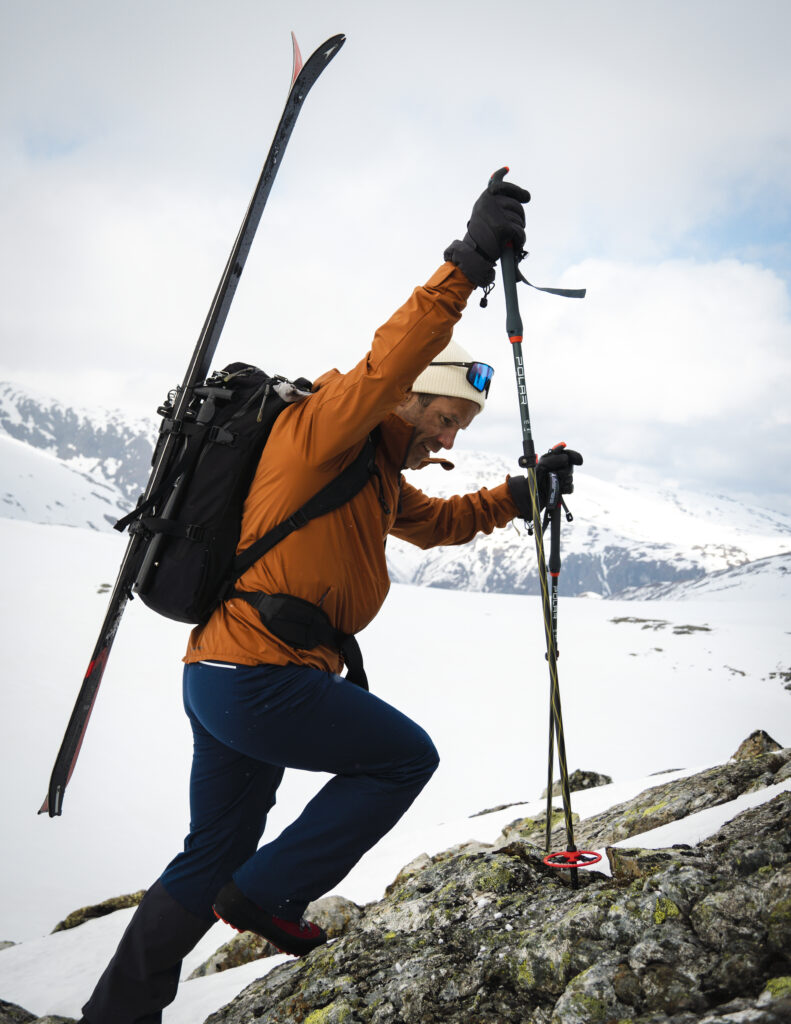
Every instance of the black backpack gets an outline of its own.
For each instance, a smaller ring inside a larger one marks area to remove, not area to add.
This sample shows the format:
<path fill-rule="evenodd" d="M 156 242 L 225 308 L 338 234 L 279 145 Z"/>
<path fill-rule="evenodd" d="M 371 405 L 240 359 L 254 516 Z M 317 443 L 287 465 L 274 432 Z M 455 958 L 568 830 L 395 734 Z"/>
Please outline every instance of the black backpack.
<path fill-rule="evenodd" d="M 195 390 L 193 400 L 182 422 L 172 420 L 172 402 L 163 405 L 158 449 L 173 432 L 184 439 L 172 468 L 154 494 L 114 525 L 117 530 L 142 531 L 147 541 L 134 589 L 148 607 L 170 619 L 201 625 L 221 602 L 231 596 L 242 596 L 257 608 L 266 626 L 293 646 L 307 648 L 330 641 L 344 652 L 350 667 L 356 656 L 344 646 L 355 639 L 335 631 L 321 610 L 303 600 L 284 595 L 264 595 L 233 590 L 240 576 L 279 541 L 311 520 L 345 504 L 378 472 L 375 465 L 375 436 L 370 437 L 357 457 L 343 473 L 237 557 L 243 505 L 272 426 L 286 406 L 309 398 L 313 386 L 302 377 L 292 382 L 243 363 L 234 363 L 217 372 Z"/>

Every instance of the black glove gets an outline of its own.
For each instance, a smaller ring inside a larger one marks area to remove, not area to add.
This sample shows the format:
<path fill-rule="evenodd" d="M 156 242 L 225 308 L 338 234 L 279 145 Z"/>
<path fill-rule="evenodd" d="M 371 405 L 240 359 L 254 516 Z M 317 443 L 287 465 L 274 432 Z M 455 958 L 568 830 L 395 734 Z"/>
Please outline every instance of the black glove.
<path fill-rule="evenodd" d="M 561 494 L 573 494 L 573 466 L 583 464 L 583 456 L 576 451 L 567 448 L 562 443 L 555 446 L 539 458 L 536 468 L 537 486 L 540 510 L 546 506 L 549 495 L 549 473 L 557 474 Z M 512 497 L 522 518 L 529 521 L 533 521 L 533 513 L 527 476 L 508 477 L 507 483 Z"/>
<path fill-rule="evenodd" d="M 494 281 L 494 266 L 506 245 L 510 243 L 518 255 L 521 251 L 525 241 L 525 216 L 523 205 L 531 199 L 528 191 L 512 183 L 502 181 L 509 168 L 497 170 L 490 180 L 488 186 L 475 203 L 464 240 L 455 240 L 444 253 L 444 258 L 458 266 L 473 284 L 485 286 Z"/>

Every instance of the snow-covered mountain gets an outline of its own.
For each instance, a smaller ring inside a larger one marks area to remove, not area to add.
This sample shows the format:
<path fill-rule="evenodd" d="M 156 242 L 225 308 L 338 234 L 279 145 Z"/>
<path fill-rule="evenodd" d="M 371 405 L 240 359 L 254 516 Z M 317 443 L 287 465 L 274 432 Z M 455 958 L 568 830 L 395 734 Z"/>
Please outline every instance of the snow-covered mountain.
<path fill-rule="evenodd" d="M 674 596 L 667 587 L 698 584 L 711 575 L 791 552 L 791 517 L 723 496 L 637 486 L 624 486 L 597 479 L 583 469 L 577 472 L 577 489 L 568 502 L 575 521 L 562 523 L 562 568 L 560 587 L 562 594 L 628 598 Z M 38 397 L 7 383 L 0 386 L 0 515 L 39 522 L 106 529 L 134 503 L 147 481 L 157 422 L 133 420 L 118 412 L 74 410 L 54 400 Z M 468 546 L 436 548 L 425 552 L 391 537 L 387 547 L 392 580 L 439 588 L 504 593 L 535 593 L 537 588 L 534 542 L 520 523 L 487 537 L 481 536 Z M 497 455 L 462 451 L 452 453 L 456 468 L 451 473 L 434 466 L 409 474 L 410 480 L 430 494 L 445 496 L 498 484 L 518 468 Z"/>
<path fill-rule="evenodd" d="M 594 594 L 604 597 L 655 596 L 641 589 L 697 581 L 709 575 L 791 550 L 791 516 L 744 504 L 725 496 L 639 486 L 624 486 L 592 477 L 582 469 L 577 472 L 575 493 L 567 498 L 574 521 L 561 523 L 561 592 L 570 595 Z M 521 524 L 476 539 L 468 545 L 421 552 L 392 538 L 387 545 L 392 575 L 395 580 L 430 586 L 505 593 L 536 593 L 535 545 Z M 456 469 L 447 473 L 437 465 L 409 474 L 410 481 L 429 493 L 445 496 L 499 483 L 516 468 L 503 459 L 483 453 L 453 452 Z"/>
<path fill-rule="evenodd" d="M 45 452 L 88 481 L 95 481 L 104 495 L 110 487 L 118 492 L 112 500 L 127 509 L 133 506 L 147 479 L 156 431 L 156 422 L 131 418 L 118 411 L 74 409 L 54 399 L 38 395 L 7 382 L 0 382 L 0 432 L 40 452 Z M 12 485 L 5 478 L 3 492 L 15 496 Z M 50 492 L 48 496 L 52 502 L 59 500 L 65 504 L 62 494 Z M 32 521 L 68 522 L 64 519 L 41 520 L 30 514 Z M 47 486 L 56 486 L 54 481 L 48 480 Z M 7 465 L 4 453 L 2 465 Z"/>
<path fill-rule="evenodd" d="M 0 434 L 0 466 L 3 470 L 0 485 L 0 513 L 3 517 L 27 520 L 33 522 L 87 527 L 99 530 L 107 529 L 124 514 L 128 506 L 115 485 L 102 478 L 102 474 L 78 469 L 75 460 L 65 461 L 50 452 Z"/>
<path fill-rule="evenodd" d="M 751 599 L 759 601 L 787 601 L 791 593 L 791 554 L 785 553 L 751 561 L 735 567 L 714 572 L 696 580 L 677 583 L 648 585 L 622 596 L 642 600 L 660 599 L 685 601 L 703 599 L 727 600 L 736 595 L 741 599 Z"/>

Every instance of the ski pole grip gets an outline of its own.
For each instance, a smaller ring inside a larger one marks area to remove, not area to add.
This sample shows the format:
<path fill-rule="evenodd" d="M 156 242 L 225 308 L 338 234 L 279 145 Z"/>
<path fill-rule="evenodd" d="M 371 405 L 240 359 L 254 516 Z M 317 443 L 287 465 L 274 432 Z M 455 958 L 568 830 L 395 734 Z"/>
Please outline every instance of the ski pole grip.
<path fill-rule="evenodd" d="M 516 259 L 513 246 L 509 241 L 506 245 L 501 256 L 501 267 L 506 306 L 506 331 L 512 343 L 521 343 L 523 334 L 523 326 L 519 308 L 517 293 Z"/>

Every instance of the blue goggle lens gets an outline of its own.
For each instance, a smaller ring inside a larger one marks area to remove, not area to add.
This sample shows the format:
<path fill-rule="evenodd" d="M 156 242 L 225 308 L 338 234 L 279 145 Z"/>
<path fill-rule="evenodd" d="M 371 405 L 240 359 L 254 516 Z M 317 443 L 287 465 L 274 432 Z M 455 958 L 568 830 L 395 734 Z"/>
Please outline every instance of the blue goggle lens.
<path fill-rule="evenodd" d="M 493 367 L 487 364 L 478 362 L 474 362 L 468 365 L 467 380 L 475 390 L 486 393 L 487 396 L 494 372 Z"/>
<path fill-rule="evenodd" d="M 493 367 L 488 364 L 477 362 L 435 361 L 430 364 L 432 366 L 459 366 L 467 369 L 466 378 L 472 387 L 479 392 L 484 393 L 487 398 L 494 371 Z"/>

